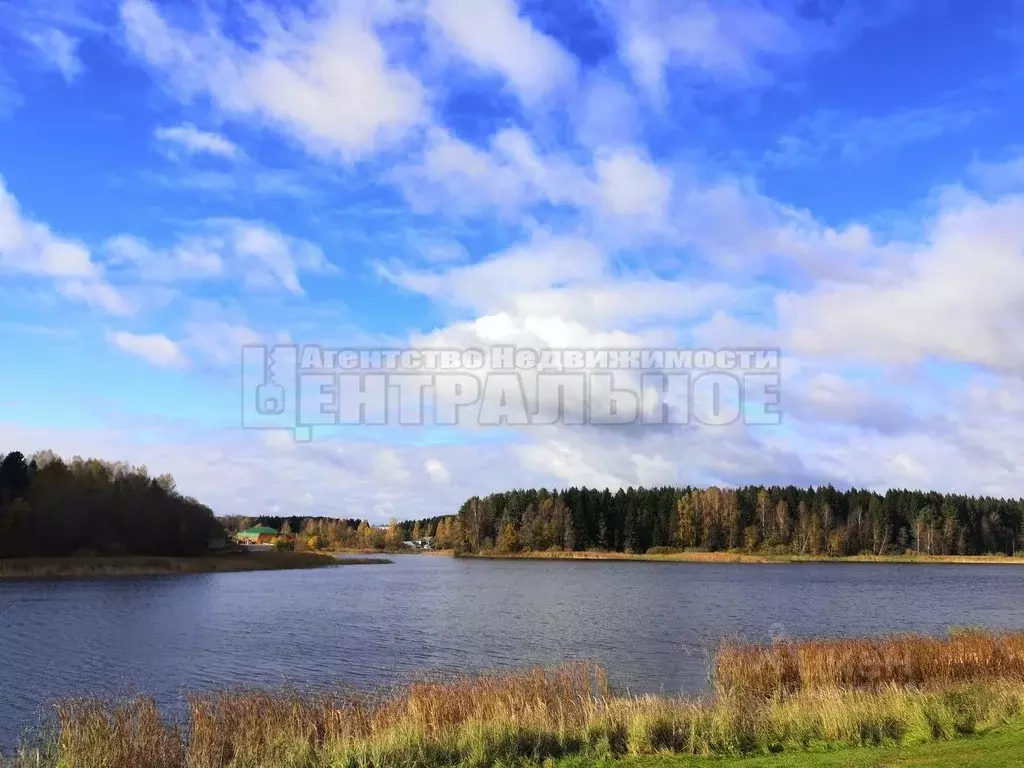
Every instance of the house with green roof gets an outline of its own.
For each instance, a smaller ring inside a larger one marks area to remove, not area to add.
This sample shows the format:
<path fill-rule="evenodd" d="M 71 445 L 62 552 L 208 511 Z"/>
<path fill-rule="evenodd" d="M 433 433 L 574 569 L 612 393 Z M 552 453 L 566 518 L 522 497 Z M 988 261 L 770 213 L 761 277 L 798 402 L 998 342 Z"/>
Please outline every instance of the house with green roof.
<path fill-rule="evenodd" d="M 250 545 L 259 544 L 268 544 L 278 536 L 278 530 L 261 524 L 252 527 L 241 532 L 236 535 L 236 540 L 241 543 Z"/>

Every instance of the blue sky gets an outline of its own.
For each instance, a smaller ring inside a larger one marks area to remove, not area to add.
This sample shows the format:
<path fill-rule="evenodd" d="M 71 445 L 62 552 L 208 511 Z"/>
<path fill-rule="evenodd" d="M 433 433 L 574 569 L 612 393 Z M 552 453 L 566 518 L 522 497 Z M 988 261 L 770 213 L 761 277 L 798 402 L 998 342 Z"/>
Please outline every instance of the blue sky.
<path fill-rule="evenodd" d="M 525 485 L 794 482 L 1024 495 L 1013 469 L 1024 456 L 1021 434 L 1024 309 L 1024 100 L 1024 3 L 882 0 L 741 1 L 339 0 L 281 3 L 44 0 L 5 11 L 0 30 L 0 449 L 52 450 L 144 463 L 224 513 L 410 517 L 454 511 L 466 495 Z M 340 347 L 593 346 L 774 347 L 783 350 L 783 425 L 593 431 L 587 428 L 334 430 L 300 446 L 287 434 L 240 429 L 239 363 L 242 345 L 289 341 Z"/>

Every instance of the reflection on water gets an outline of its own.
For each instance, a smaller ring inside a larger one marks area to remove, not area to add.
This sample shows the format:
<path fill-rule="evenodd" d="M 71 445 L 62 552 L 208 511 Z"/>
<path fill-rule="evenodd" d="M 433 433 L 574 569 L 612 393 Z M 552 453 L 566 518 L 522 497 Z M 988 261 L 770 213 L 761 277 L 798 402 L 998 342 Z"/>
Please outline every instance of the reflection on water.
<path fill-rule="evenodd" d="M 639 692 L 696 692 L 707 686 L 707 656 L 723 635 L 766 641 L 781 635 L 865 634 L 910 631 L 942 633 L 951 625 L 1024 626 L 1024 568 L 1016 566 L 954 566 L 830 564 L 762 565 L 457 560 L 441 556 L 399 556 L 393 566 L 348 566 L 337 569 L 178 576 L 140 579 L 46 582 L 0 582 L 0 744 L 6 744 L 38 719 L 47 702 L 58 696 L 143 691 L 174 707 L 185 690 L 242 683 L 311 685 L 342 682 L 368 688 L 438 672 L 480 671 L 584 658 L 606 665 L 613 685 Z"/>

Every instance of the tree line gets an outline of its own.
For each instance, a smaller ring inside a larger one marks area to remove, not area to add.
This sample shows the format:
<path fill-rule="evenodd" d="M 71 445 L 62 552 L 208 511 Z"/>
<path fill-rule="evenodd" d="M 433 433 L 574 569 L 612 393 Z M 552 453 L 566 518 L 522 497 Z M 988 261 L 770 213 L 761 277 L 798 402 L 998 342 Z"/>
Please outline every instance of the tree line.
<path fill-rule="evenodd" d="M 207 552 L 211 539 L 226 535 L 209 507 L 178 493 L 171 475 L 150 476 L 146 467 L 77 457 L 65 462 L 51 451 L 41 451 L 28 458 L 20 452 L 0 453 L 0 558 L 96 555 L 196 556 Z"/>
<path fill-rule="evenodd" d="M 367 519 L 351 518 L 340 519 L 327 517 L 275 516 L 252 517 L 235 515 L 220 518 L 229 534 L 235 534 L 260 524 L 273 528 L 281 534 L 295 539 L 296 548 L 332 550 L 352 549 L 400 550 L 404 548 L 403 542 L 433 537 L 443 517 L 437 517 L 412 521 L 399 521 L 392 519 L 385 525 L 371 524 Z"/>
<path fill-rule="evenodd" d="M 560 490 L 520 489 L 468 499 L 455 515 L 377 525 L 359 518 L 279 516 L 215 518 L 212 509 L 178 492 L 171 475 L 151 476 L 145 466 L 76 457 L 66 462 L 49 450 L 28 457 L 17 451 L 0 455 L 0 558 L 96 554 L 187 556 L 205 553 L 211 541 L 260 523 L 292 535 L 302 549 L 399 549 L 404 541 L 433 537 L 435 548 L 471 551 L 601 550 L 638 553 L 676 549 L 840 556 L 858 554 L 1015 554 L 1024 544 L 1024 499 L 1004 499 L 893 489 L 883 494 L 855 489 L 748 486 L 741 488 L 632 488 L 615 491 L 581 488 Z"/>
<path fill-rule="evenodd" d="M 615 491 L 579 488 L 556 491 L 541 489 L 516 490 L 468 499 L 455 516 L 437 522 L 439 544 L 469 551 L 603 550 L 635 553 L 675 549 L 839 556 L 859 554 L 879 555 L 912 552 L 924 554 L 1013 554 L 1024 545 L 1024 501 L 896 489 L 883 493 L 854 489 L 842 491 L 829 486 L 813 488 L 750 486 L 736 489 L 687 487 L 633 488 Z"/>

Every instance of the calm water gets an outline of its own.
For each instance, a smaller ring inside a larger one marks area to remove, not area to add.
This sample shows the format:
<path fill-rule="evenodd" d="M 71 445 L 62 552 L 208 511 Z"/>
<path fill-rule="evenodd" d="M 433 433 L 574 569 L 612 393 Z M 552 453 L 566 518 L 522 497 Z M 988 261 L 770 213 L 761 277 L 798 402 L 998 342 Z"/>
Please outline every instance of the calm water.
<path fill-rule="evenodd" d="M 762 641 L 777 635 L 863 634 L 914 631 L 941 634 L 951 625 L 984 625 L 1001 628 L 1024 627 L 1024 566 L 820 565 L 735 565 L 457 560 L 438 556 L 403 556 L 392 565 L 351 566 L 322 570 L 200 575 L 138 579 L 61 582 L 0 582 L 0 746 L 37 721 L 48 700 L 65 695 L 142 691 L 174 706 L 183 691 L 239 683 L 314 685 L 339 681 L 368 688 L 434 672 L 484 670 L 589 658 L 605 664 L 615 685 L 642 692 L 700 691 L 707 683 L 706 653 L 724 635 Z"/>

